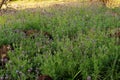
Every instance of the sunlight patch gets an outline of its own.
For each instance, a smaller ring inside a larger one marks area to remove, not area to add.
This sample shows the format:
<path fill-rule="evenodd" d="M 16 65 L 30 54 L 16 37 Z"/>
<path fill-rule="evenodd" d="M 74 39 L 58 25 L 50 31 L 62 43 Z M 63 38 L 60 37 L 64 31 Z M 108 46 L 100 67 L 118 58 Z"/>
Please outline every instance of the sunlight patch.
<path fill-rule="evenodd" d="M 120 0 L 111 0 L 105 5 L 110 8 L 120 7 Z"/>

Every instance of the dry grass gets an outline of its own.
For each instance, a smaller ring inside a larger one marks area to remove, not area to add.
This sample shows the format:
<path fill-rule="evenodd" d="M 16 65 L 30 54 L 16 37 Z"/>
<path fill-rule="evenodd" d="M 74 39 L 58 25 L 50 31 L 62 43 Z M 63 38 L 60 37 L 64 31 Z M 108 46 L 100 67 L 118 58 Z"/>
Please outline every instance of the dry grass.
<path fill-rule="evenodd" d="M 110 0 L 107 4 L 106 3 L 107 7 L 111 8 L 120 7 L 120 0 Z"/>
<path fill-rule="evenodd" d="M 9 3 L 8 5 L 13 8 L 18 10 L 22 9 L 31 8 L 43 7 L 47 7 L 51 6 L 55 4 L 64 4 L 72 1 L 60 1 L 62 0 L 58 1 L 41 1 L 37 2 L 33 1 L 18 1 Z M 76 2 L 77 1 L 73 1 L 72 2 Z"/>

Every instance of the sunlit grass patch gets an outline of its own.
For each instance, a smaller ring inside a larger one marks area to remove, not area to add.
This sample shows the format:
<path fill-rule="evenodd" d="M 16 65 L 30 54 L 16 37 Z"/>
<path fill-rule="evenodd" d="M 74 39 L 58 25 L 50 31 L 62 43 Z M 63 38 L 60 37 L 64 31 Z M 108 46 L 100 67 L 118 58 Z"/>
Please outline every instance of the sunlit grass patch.
<path fill-rule="evenodd" d="M 107 4 L 106 3 L 107 7 L 111 8 L 120 7 L 120 0 L 110 0 Z"/>
<path fill-rule="evenodd" d="M 4 25 L 6 22 L 6 18 L 2 16 L 0 18 L 0 25 Z"/>

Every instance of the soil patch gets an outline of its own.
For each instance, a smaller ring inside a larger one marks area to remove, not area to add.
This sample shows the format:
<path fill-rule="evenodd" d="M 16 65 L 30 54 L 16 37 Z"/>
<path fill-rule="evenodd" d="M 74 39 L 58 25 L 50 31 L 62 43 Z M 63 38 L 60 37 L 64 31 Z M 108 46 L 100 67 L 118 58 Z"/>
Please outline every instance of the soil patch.
<path fill-rule="evenodd" d="M 23 34 L 24 37 L 30 37 L 34 39 L 35 38 L 39 35 L 42 35 L 50 40 L 53 40 L 53 37 L 49 32 L 45 31 L 41 32 L 35 29 L 22 30 L 17 29 L 13 31 L 16 33 Z"/>
<path fill-rule="evenodd" d="M 114 31 L 109 34 L 109 35 L 111 38 L 115 38 L 115 43 L 116 45 L 120 45 L 120 28 L 116 28 L 118 29 L 112 30 Z"/>
<path fill-rule="evenodd" d="M 13 49 L 11 45 L 2 45 L 0 48 L 0 66 L 4 67 L 4 66 L 9 59 L 8 55 L 8 51 L 12 50 Z"/>
<path fill-rule="evenodd" d="M 110 37 L 112 37 L 119 38 L 120 40 L 120 29 L 118 28 L 114 30 L 112 31 L 114 32 L 110 33 Z"/>
<path fill-rule="evenodd" d="M 38 79 L 39 80 L 53 80 L 50 76 L 46 75 L 40 75 Z"/>

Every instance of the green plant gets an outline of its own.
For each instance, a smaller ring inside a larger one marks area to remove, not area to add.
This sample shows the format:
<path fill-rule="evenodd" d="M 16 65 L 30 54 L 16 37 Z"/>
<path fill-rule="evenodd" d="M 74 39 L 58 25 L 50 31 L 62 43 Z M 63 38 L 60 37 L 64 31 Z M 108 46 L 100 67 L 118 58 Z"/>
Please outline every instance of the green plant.
<path fill-rule="evenodd" d="M 6 23 L 2 23 L 0 30 L 0 46 L 7 44 L 12 44 L 14 48 L 14 50 L 8 52 L 9 61 L 5 64 L 5 68 L 1 68 L 0 71 L 0 77 L 9 77 L 10 80 L 12 79 L 17 80 L 27 80 L 25 79 L 32 80 L 37 79 L 37 77 L 41 74 L 49 75 L 50 76 L 55 80 L 85 80 L 89 76 L 94 80 L 119 80 L 120 78 L 120 58 L 119 60 L 120 54 L 119 55 L 120 50 L 120 46 L 118 43 L 116 46 L 116 38 L 108 36 L 110 35 L 112 29 L 114 29 L 118 28 L 120 22 L 119 20 L 119 16 L 115 17 L 112 13 L 113 12 L 118 12 L 119 8 L 113 9 L 109 9 L 102 6 L 94 7 L 90 6 L 78 7 L 66 7 L 64 6 L 60 8 L 53 7 L 45 8 L 46 12 L 45 14 L 42 14 L 41 9 L 34 13 L 23 11 L 19 13 L 15 14 L 15 16 L 7 15 L 2 16 L 6 21 Z M 24 30 L 33 30 L 31 29 L 35 30 L 34 29 L 38 31 L 38 36 L 37 34 L 35 38 L 28 37 L 30 36 L 25 36 Z M 49 39 L 41 33 L 48 32 L 52 35 L 54 39 L 52 40 Z M 19 30 L 16 34 L 15 30 Z M 110 10 L 111 13 L 106 13 Z M 2 20 L 3 18 L 1 18 L 1 22 Z"/>

